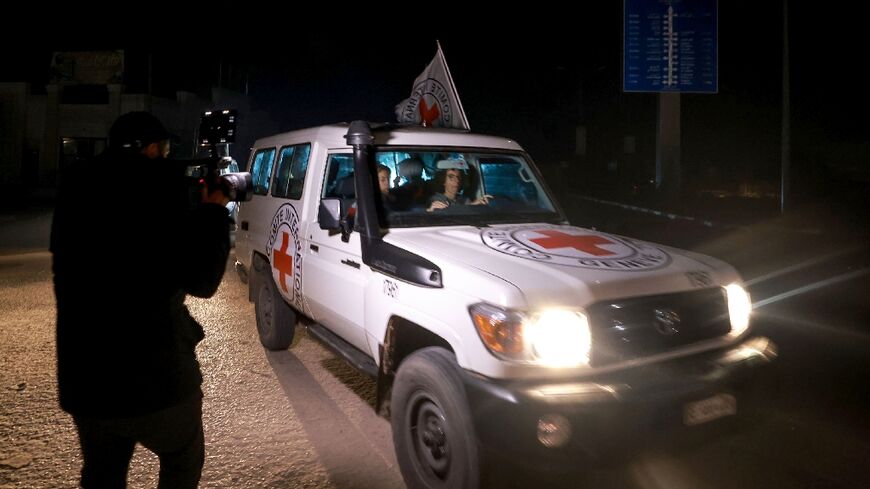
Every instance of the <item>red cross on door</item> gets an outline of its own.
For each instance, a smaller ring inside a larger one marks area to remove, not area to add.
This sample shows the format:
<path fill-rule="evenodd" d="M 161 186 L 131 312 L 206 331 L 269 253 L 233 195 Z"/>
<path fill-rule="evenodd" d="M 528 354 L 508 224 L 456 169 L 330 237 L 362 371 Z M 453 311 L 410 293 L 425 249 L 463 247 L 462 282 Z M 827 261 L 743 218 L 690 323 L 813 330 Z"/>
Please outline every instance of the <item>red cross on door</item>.
<path fill-rule="evenodd" d="M 272 260 L 274 268 L 279 271 L 279 282 L 282 289 L 285 293 L 289 293 L 285 280 L 288 275 L 292 277 L 293 273 L 293 257 L 288 253 L 289 241 L 289 234 L 286 232 L 282 232 L 282 243 L 280 249 L 273 249 L 273 255 Z"/>

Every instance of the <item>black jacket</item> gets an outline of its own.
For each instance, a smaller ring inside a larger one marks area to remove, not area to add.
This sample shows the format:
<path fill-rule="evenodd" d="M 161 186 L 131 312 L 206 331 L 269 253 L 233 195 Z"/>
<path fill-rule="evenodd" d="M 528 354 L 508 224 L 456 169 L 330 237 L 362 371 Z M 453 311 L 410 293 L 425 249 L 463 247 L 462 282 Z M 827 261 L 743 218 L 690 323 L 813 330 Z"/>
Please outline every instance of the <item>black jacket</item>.
<path fill-rule="evenodd" d="M 192 208 L 188 204 L 188 185 L 183 177 L 182 166 L 164 159 L 150 160 L 143 156 L 108 152 L 92 160 L 71 166 L 62 177 L 53 221 L 49 248 L 53 255 L 54 282 L 57 305 L 57 365 L 60 406 L 73 415 L 106 418 L 139 415 L 170 406 L 197 392 L 202 380 L 194 346 L 203 338 L 203 329 L 190 315 L 184 303 L 186 294 L 207 298 L 214 294 L 223 276 L 229 251 L 229 218 L 226 208 L 211 203 Z"/>

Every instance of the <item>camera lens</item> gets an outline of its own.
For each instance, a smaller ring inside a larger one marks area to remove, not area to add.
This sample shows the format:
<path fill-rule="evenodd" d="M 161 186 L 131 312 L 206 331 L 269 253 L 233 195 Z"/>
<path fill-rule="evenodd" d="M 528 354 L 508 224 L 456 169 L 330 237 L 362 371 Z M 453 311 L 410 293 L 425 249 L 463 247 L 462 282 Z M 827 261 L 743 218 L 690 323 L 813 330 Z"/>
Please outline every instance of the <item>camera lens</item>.
<path fill-rule="evenodd" d="M 252 196 L 252 178 L 250 172 L 238 172 L 236 173 L 228 173 L 221 176 L 222 185 L 226 191 L 228 198 L 233 201 L 249 201 Z"/>

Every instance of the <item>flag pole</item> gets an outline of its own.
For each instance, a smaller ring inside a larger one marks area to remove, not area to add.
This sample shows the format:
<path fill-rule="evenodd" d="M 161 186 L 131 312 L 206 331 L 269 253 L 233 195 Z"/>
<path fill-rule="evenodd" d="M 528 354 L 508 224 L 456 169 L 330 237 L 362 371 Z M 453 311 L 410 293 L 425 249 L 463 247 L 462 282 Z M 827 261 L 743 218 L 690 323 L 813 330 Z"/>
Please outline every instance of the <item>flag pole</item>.
<path fill-rule="evenodd" d="M 440 44 L 440 40 L 436 40 L 438 55 L 442 62 L 453 92 L 453 96 L 457 103 L 459 110 L 459 114 L 461 114 L 463 124 L 470 132 L 470 125 L 466 117 L 465 112 L 458 94 L 458 91 L 454 82 Z"/>

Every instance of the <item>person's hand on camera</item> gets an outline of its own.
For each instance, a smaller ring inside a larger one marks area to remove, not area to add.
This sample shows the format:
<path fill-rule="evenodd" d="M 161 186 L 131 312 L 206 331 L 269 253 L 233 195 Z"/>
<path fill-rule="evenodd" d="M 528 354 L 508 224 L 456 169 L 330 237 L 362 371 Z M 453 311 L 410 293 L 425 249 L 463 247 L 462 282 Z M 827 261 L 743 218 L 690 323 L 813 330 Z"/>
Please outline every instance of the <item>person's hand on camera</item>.
<path fill-rule="evenodd" d="M 229 198 L 223 190 L 219 187 L 211 189 L 206 186 L 201 189 L 201 203 L 210 203 L 217 204 L 222 206 L 226 206 L 229 202 Z"/>

